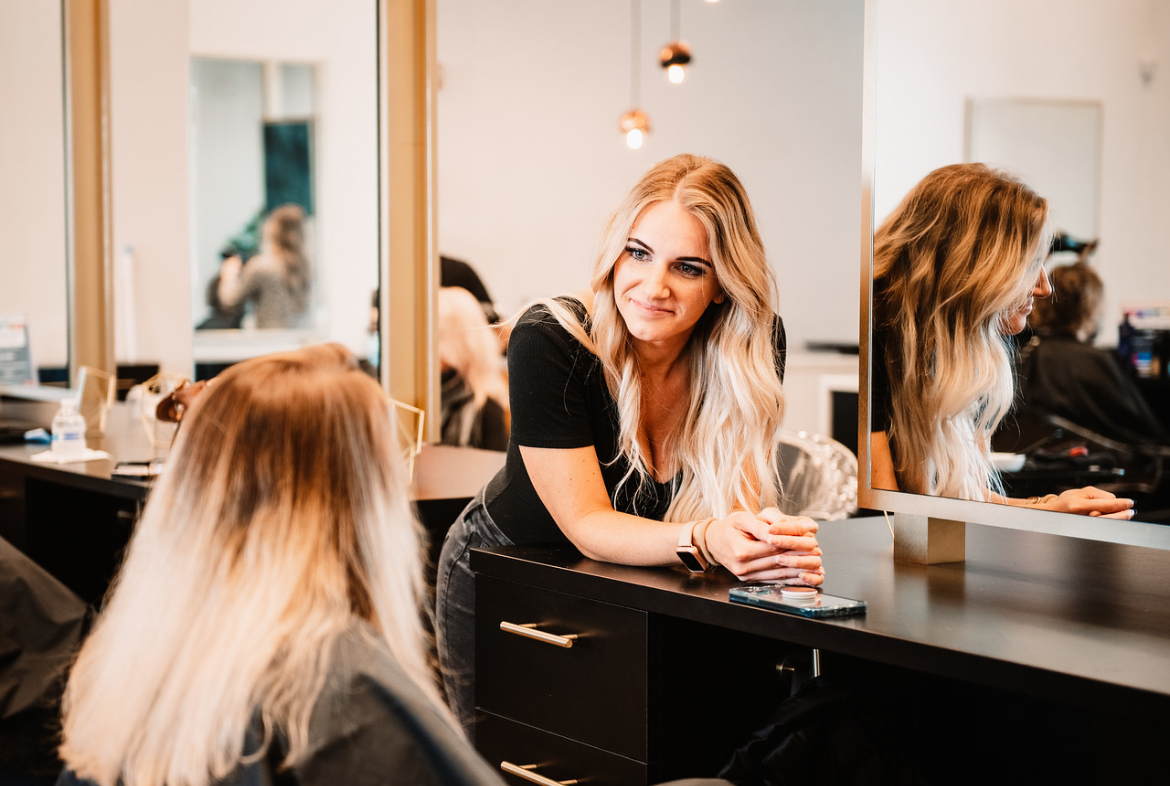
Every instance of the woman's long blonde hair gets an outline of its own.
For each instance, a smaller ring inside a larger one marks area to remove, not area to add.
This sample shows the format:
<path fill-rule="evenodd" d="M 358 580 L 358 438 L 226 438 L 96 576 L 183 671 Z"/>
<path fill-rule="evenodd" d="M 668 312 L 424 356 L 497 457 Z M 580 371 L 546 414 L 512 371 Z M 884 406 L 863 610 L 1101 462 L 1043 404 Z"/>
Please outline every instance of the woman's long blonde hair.
<path fill-rule="evenodd" d="M 878 229 L 874 241 L 874 330 L 884 337 L 889 382 L 889 438 L 900 489 L 967 499 L 986 499 L 990 491 L 1003 491 L 990 455 L 990 437 L 1013 403 L 1012 345 L 1002 329 L 1003 317 L 1027 300 L 1047 252 L 1047 202 L 1015 178 L 978 163 L 947 166 L 933 171 L 914 187 Z"/>
<path fill-rule="evenodd" d="M 479 301 L 466 289 L 459 287 L 441 287 L 438 294 L 438 353 L 441 364 L 454 370 L 461 376 L 472 393 L 472 404 L 460 413 L 459 445 L 468 445 L 477 415 L 489 398 L 495 401 L 506 413 L 509 409 L 508 387 L 501 366 L 500 344 L 497 335 L 489 325 Z"/>
<path fill-rule="evenodd" d="M 364 620 L 423 691 L 442 707 L 426 656 L 426 635 L 419 619 L 423 560 L 385 396 L 342 346 L 324 345 L 245 361 L 227 370 L 197 399 L 185 419 L 164 474 L 148 502 L 106 606 L 71 673 L 64 700 L 62 759 L 73 771 L 104 786 L 200 786 L 225 777 L 244 760 L 245 733 L 254 715 L 262 721 L 266 746 L 276 732 L 286 737 L 290 763 L 306 750 L 309 716 L 325 679 L 334 640 L 357 619 Z"/>
<path fill-rule="evenodd" d="M 591 284 L 594 295 L 589 334 L 571 310 L 554 300 L 543 303 L 559 322 L 600 359 L 607 385 L 619 408 L 619 449 L 632 467 L 622 483 L 650 481 L 646 448 L 638 438 L 643 392 L 638 363 L 627 327 L 617 308 L 613 286 L 614 267 L 626 249 L 630 231 L 642 211 L 656 203 L 673 199 L 704 226 L 708 240 L 710 258 L 725 300 L 711 304 L 696 325 L 689 341 L 689 399 L 686 413 L 670 436 L 681 475 L 665 520 L 683 521 L 706 516 L 725 516 L 737 509 L 756 510 L 780 502 L 777 454 L 785 401 L 774 349 L 774 331 L 778 303 L 777 288 L 744 186 L 727 166 L 704 157 L 682 153 L 651 168 L 632 189 L 611 218 L 599 244 Z"/>

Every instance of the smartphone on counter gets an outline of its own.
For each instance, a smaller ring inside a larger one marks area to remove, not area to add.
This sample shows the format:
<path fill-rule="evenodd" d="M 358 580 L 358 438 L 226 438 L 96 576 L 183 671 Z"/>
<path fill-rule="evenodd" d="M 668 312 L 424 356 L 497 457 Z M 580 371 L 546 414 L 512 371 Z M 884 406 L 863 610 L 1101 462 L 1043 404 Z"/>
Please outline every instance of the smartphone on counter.
<path fill-rule="evenodd" d="M 117 462 L 111 471 L 111 475 L 117 477 L 140 478 L 152 478 L 161 474 L 165 464 L 162 459 L 144 461 L 123 461 Z"/>
<path fill-rule="evenodd" d="M 865 601 L 830 595 L 819 592 L 811 593 L 810 599 L 792 599 L 784 597 L 782 593 L 784 586 L 763 584 L 761 585 L 748 585 L 732 588 L 729 592 L 730 601 L 812 618 L 829 618 L 866 614 L 867 605 Z"/>

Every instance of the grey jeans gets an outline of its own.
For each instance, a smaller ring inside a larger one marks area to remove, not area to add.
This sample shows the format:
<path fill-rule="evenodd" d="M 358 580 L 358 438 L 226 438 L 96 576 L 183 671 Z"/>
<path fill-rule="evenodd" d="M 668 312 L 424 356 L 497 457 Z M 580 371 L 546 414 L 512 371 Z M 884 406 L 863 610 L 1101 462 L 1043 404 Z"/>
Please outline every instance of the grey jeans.
<path fill-rule="evenodd" d="M 475 596 L 474 576 L 470 568 L 470 549 L 512 545 L 511 541 L 500 531 L 488 514 L 481 492 L 463 511 L 447 533 L 440 555 L 437 571 L 435 619 L 437 651 L 449 707 L 462 724 L 470 739 L 474 739 L 473 729 L 474 713 L 475 622 L 474 618 Z"/>

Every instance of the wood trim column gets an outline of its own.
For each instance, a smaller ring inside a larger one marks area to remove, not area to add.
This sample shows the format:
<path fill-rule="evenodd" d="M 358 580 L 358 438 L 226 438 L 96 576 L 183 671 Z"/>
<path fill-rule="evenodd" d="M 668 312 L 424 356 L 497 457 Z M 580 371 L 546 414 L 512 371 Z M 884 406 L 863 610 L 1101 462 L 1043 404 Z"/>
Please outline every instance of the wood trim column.
<path fill-rule="evenodd" d="M 426 411 L 426 440 L 438 440 L 439 374 L 436 356 L 435 316 L 439 278 L 436 225 L 435 172 L 435 0 L 379 0 L 379 104 L 381 380 L 391 397 Z"/>
<path fill-rule="evenodd" d="M 67 119 L 68 271 L 70 298 L 70 381 L 76 385 L 78 366 L 85 365 L 115 373 L 113 315 L 109 100 L 109 0 L 67 0 L 63 1 L 67 84 L 65 113 Z"/>

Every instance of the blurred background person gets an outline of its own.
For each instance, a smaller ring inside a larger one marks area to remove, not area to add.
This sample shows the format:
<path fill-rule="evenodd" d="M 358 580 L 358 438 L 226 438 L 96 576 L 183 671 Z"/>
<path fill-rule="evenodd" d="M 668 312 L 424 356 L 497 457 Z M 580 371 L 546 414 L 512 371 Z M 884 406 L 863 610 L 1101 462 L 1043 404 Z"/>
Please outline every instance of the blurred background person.
<path fill-rule="evenodd" d="M 196 326 L 196 330 L 219 329 L 239 329 L 242 325 L 245 308 L 242 300 L 229 307 L 225 307 L 220 297 L 220 284 L 225 266 L 234 268 L 238 272 L 245 263 L 244 256 L 234 244 L 228 244 L 220 253 L 220 270 L 209 282 L 206 292 L 206 302 L 211 311 L 210 315 Z"/>
<path fill-rule="evenodd" d="M 1017 368 L 1021 417 L 1059 416 L 1109 439 L 1129 444 L 1153 444 L 1170 445 L 1170 436 L 1151 410 L 1133 382 L 1124 372 L 1112 354 L 1092 346 L 1100 324 L 1103 287 L 1101 278 L 1083 256 L 1076 263 L 1054 268 L 1051 273 L 1052 297 L 1037 301 L 1029 322 L 1033 335 L 1020 352 Z"/>
<path fill-rule="evenodd" d="M 286 204 L 274 209 L 263 223 L 260 253 L 244 265 L 241 261 L 225 260 L 221 268 L 218 292 L 221 307 L 230 309 L 244 303 L 253 304 L 257 329 L 309 327 L 310 279 L 309 264 L 304 252 L 304 213 L 300 205 Z"/>
<path fill-rule="evenodd" d="M 497 338 L 475 296 L 462 287 L 442 287 L 438 296 L 438 352 L 442 374 L 441 401 L 441 443 L 502 451 L 507 449 L 509 433 L 508 420 L 508 390 Z"/>

